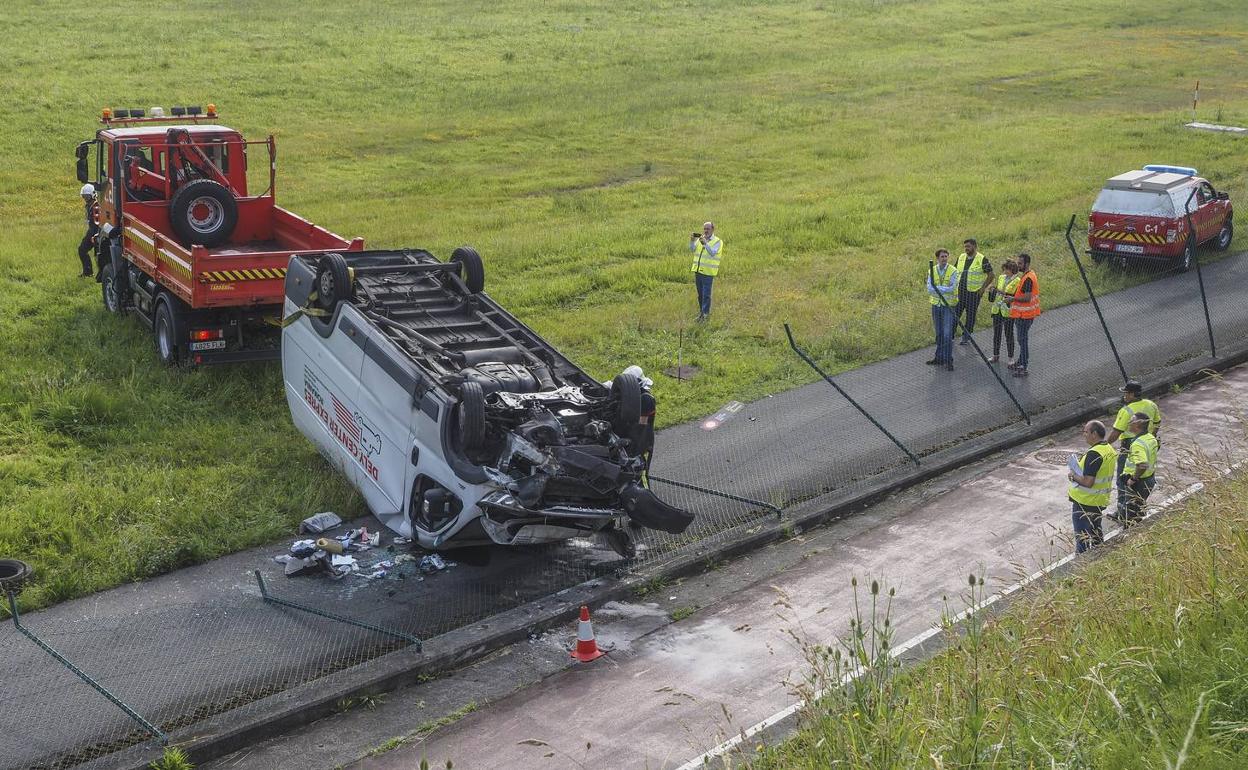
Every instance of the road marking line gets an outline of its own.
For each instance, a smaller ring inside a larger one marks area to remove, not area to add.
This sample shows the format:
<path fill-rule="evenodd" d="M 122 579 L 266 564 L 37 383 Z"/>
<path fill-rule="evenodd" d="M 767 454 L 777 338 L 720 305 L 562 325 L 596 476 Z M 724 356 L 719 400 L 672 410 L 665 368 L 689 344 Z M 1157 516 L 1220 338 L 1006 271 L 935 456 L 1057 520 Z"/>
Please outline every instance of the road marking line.
<path fill-rule="evenodd" d="M 744 730 L 732 738 L 678 767 L 677 770 L 697 770 L 708 767 L 711 760 L 725 755 L 756 735 L 800 711 L 806 703 L 799 701 Z M 1076 554 L 1071 553 L 1047 565 L 1039 570 L 959 613 L 951 619 L 951 624 L 956 625 L 977 612 L 986 608 L 1034 583 L 1074 560 Z M 1162 500 L 1155 508 L 1150 508 L 1142 519 L 1147 520 L 1161 514 L 1205 488 L 1204 482 L 1196 482 Z M 924 643 L 942 631 L 943 625 L 935 625 L 927 630 L 907 640 L 890 652 L 890 657 L 895 658 Z M 839 686 L 844 686 L 859 677 L 865 671 L 860 665 L 842 675 Z M 1247 463 L 1247 459 L 1234 463 L 1219 473 L 1224 477 L 1228 477 Z M 829 688 L 822 688 L 814 694 L 813 700 L 823 699 Z M 1108 541 L 1121 535 L 1124 530 L 1118 529 L 1103 538 Z"/>

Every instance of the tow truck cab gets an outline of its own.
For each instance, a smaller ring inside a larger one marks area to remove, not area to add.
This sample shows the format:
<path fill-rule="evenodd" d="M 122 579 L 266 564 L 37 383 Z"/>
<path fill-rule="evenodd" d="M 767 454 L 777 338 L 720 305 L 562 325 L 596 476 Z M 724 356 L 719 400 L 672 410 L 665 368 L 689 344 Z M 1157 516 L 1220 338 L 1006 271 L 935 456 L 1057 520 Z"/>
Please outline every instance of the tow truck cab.
<path fill-rule="evenodd" d="M 1142 169 L 1128 172 L 1109 178 L 1094 203 L 1089 218 L 1088 251 L 1097 262 L 1109 259 L 1122 263 L 1145 260 L 1175 263 L 1183 271 L 1193 266 L 1196 246 L 1209 242 L 1219 251 L 1229 248 L 1233 235 L 1232 208 L 1228 193 L 1218 191 L 1193 168 L 1163 165 L 1147 165 Z"/>

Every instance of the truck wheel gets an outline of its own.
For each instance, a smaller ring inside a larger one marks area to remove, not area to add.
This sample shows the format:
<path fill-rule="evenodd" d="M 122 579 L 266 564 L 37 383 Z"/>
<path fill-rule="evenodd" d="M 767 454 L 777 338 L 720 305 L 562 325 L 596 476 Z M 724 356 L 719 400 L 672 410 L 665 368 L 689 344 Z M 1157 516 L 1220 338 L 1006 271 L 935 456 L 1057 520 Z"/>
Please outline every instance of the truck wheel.
<path fill-rule="evenodd" d="M 118 286 L 112 263 L 105 263 L 101 273 L 101 284 L 103 304 L 106 310 L 112 313 L 122 313 L 121 299 L 118 292 Z"/>
<path fill-rule="evenodd" d="M 1218 251 L 1224 251 L 1229 248 L 1233 239 L 1233 224 L 1232 220 L 1229 216 L 1224 222 L 1215 240 L 1214 247 Z"/>
<path fill-rule="evenodd" d="M 1180 271 L 1185 272 L 1189 271 L 1194 266 L 1195 256 L 1195 237 L 1193 236 L 1188 238 L 1181 256 Z"/>
<path fill-rule="evenodd" d="M 352 295 L 352 284 L 351 273 L 344 257 L 337 253 L 327 253 L 319 262 L 316 281 L 317 303 L 323 310 L 332 310 L 341 301 L 350 299 Z"/>
<path fill-rule="evenodd" d="M 173 229 L 185 244 L 212 247 L 225 243 L 233 233 L 238 219 L 237 203 L 230 191 L 218 182 L 206 179 L 198 179 L 185 184 L 174 195 L 170 204 L 170 216 Z"/>
<path fill-rule="evenodd" d="M 612 380 L 612 392 L 617 400 L 617 410 L 614 425 L 616 433 L 622 437 L 626 437 L 639 422 L 641 414 L 641 397 L 642 389 L 640 380 L 634 375 L 626 373 L 621 373 Z"/>
<path fill-rule="evenodd" d="M 464 449 L 470 451 L 478 449 L 484 444 L 486 423 L 485 418 L 485 403 L 483 389 L 479 383 L 473 381 L 463 382 L 460 388 L 460 404 L 458 412 L 458 425 L 461 444 Z"/>
<path fill-rule="evenodd" d="M 470 292 L 475 294 L 484 290 L 484 269 L 482 260 L 478 252 L 473 248 L 465 246 L 454 249 L 449 262 L 460 264 L 460 274 Z"/>
<path fill-rule="evenodd" d="M 181 343 L 185 335 L 185 317 L 180 305 L 176 300 L 164 295 L 158 299 L 153 328 L 157 352 L 161 362 L 167 366 L 175 366 L 181 362 Z"/>

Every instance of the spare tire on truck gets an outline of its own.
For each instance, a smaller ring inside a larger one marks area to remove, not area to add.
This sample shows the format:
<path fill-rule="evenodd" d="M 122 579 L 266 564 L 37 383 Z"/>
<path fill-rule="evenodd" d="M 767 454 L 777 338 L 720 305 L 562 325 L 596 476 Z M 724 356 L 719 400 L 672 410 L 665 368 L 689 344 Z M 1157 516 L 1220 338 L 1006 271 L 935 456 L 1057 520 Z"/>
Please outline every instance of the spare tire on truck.
<path fill-rule="evenodd" d="M 170 218 L 172 227 L 184 244 L 214 247 L 227 242 L 233 233 L 238 221 L 238 209 L 236 200 L 230 190 L 216 181 L 205 179 L 198 179 L 183 185 L 174 195 L 170 203 Z"/>

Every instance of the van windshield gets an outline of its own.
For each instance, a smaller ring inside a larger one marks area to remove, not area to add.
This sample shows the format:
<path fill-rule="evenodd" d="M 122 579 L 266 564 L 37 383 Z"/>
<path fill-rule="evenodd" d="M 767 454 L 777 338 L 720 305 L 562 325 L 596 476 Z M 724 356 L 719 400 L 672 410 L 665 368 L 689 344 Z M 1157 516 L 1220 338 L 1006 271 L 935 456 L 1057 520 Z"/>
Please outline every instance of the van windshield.
<path fill-rule="evenodd" d="M 1127 215 L 1141 215 L 1163 217 L 1175 217 L 1175 208 L 1170 195 L 1164 192 L 1154 192 L 1139 190 L 1103 189 L 1098 196 L 1092 208 L 1097 212 Z"/>

